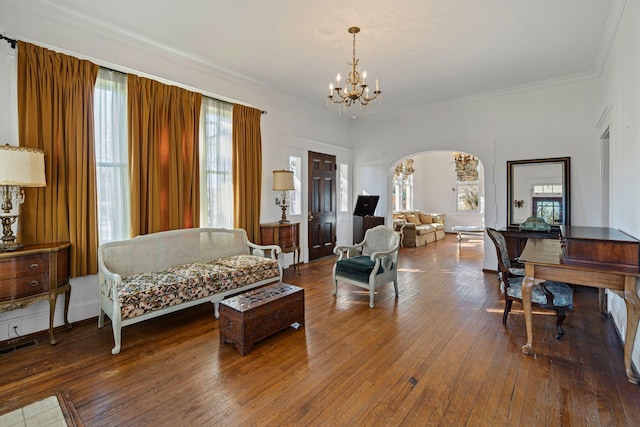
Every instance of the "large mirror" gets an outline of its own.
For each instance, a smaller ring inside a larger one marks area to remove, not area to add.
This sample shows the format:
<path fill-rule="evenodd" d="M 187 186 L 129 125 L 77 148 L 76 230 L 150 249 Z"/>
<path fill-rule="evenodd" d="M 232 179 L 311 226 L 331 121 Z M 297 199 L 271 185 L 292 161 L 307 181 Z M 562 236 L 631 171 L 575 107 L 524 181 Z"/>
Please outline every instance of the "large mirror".
<path fill-rule="evenodd" d="M 508 196 L 507 215 L 509 226 L 517 226 L 531 216 L 543 217 L 551 226 L 570 225 L 570 157 L 561 158 L 554 158 L 512 161 L 507 161 L 507 192 Z"/>

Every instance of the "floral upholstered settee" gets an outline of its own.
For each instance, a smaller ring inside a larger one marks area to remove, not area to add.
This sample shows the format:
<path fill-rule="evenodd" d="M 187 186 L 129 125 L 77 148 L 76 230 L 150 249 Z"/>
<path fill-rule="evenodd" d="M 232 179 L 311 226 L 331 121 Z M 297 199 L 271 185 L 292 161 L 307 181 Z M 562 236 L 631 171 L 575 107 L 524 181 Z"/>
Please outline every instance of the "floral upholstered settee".
<path fill-rule="evenodd" d="M 401 246 L 405 246 L 416 247 L 439 240 L 444 239 L 445 235 L 444 225 L 445 217 L 445 213 L 424 213 L 417 210 L 409 211 L 397 212 L 393 214 L 394 230 L 401 234 Z"/>
<path fill-rule="evenodd" d="M 128 240 L 103 244 L 98 248 L 98 260 L 100 293 L 98 326 L 103 327 L 105 314 L 111 319 L 115 344 L 111 354 L 120 353 L 122 327 L 205 302 L 213 302 L 215 318 L 219 317 L 218 304 L 224 297 L 269 283 L 282 281 L 282 269 L 277 260 L 280 248 L 274 245 L 260 246 L 249 242 L 243 229 L 224 229 L 196 228 L 169 231 L 140 236 Z"/>

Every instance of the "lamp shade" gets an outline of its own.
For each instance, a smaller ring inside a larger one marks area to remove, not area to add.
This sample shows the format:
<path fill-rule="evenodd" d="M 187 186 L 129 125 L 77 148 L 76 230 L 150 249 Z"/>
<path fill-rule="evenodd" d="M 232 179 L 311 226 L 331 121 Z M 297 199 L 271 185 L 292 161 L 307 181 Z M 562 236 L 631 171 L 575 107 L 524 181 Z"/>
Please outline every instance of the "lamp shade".
<path fill-rule="evenodd" d="M 274 170 L 273 173 L 273 191 L 285 191 L 294 190 L 293 171 L 283 170 Z"/>
<path fill-rule="evenodd" d="M 27 187 L 42 187 L 46 186 L 44 159 L 44 151 L 32 148 L 6 145 L 0 147 L 0 185 Z"/>

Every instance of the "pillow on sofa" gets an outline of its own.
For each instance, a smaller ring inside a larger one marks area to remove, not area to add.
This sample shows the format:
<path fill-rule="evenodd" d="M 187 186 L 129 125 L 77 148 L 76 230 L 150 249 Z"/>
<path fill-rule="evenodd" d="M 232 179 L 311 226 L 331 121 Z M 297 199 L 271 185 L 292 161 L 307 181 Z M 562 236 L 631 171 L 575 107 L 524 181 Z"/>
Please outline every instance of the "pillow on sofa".
<path fill-rule="evenodd" d="M 406 218 L 404 214 L 393 214 L 393 221 L 402 222 L 406 222 Z"/>
<path fill-rule="evenodd" d="M 430 224 L 433 222 L 432 217 L 430 214 L 426 214 L 420 213 L 419 216 L 420 222 L 423 224 Z"/>
<path fill-rule="evenodd" d="M 406 215 L 406 218 L 407 222 L 414 223 L 412 224 L 420 225 L 421 223 L 419 219 L 414 215 Z"/>

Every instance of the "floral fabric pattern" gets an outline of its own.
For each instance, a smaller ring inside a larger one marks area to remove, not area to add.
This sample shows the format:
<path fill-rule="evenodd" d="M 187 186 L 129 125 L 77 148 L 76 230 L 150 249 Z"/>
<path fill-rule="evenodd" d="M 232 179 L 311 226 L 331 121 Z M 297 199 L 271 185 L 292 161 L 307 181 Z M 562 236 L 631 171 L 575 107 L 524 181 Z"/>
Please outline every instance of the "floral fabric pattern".
<path fill-rule="evenodd" d="M 143 273 L 132 275 L 123 279 L 118 294 L 123 319 L 132 318 L 145 313 L 189 301 L 195 300 L 264 280 L 279 277 L 279 268 L 277 260 L 250 255 L 238 255 L 217 259 L 210 262 L 186 264 L 172 267 L 165 271 Z"/>

